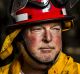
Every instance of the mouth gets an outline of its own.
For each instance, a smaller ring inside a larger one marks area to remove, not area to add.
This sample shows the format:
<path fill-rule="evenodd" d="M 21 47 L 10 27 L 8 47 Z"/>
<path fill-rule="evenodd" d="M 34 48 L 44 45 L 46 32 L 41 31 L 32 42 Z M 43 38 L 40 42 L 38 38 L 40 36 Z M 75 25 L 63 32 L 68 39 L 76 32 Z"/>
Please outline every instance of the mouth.
<path fill-rule="evenodd" d="M 42 47 L 38 49 L 40 50 L 40 51 L 44 53 L 49 53 L 56 48 L 52 47 Z"/>

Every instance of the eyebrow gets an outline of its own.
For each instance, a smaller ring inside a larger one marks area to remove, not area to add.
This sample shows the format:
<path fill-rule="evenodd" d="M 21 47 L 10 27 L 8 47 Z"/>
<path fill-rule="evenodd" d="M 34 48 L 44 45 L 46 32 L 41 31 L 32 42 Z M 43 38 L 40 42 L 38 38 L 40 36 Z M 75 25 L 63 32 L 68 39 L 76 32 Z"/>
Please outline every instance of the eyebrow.
<path fill-rule="evenodd" d="M 61 23 L 50 23 L 54 26 L 61 26 Z"/>
<path fill-rule="evenodd" d="M 39 26 L 49 25 L 50 24 L 52 27 L 59 26 L 61 27 L 61 23 L 46 23 L 48 24 L 42 24 Z"/>

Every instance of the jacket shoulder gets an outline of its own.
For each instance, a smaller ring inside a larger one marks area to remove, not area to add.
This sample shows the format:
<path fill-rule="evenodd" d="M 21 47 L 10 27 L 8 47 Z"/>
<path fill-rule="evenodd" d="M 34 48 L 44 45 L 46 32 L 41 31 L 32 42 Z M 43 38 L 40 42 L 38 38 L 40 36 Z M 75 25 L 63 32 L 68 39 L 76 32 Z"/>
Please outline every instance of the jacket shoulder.
<path fill-rule="evenodd" d="M 66 61 L 66 63 L 62 72 L 64 72 L 61 74 L 66 74 L 64 73 L 71 74 L 80 74 L 79 71 L 80 73 L 79 68 L 80 70 L 80 64 L 74 61 L 74 59 L 70 56 L 67 55 L 62 52 L 62 54 L 66 57 L 64 58 Z"/>
<path fill-rule="evenodd" d="M 10 64 L 7 64 L 7 65 L 0 67 L 0 74 L 8 74 L 9 70 Z"/>
<path fill-rule="evenodd" d="M 49 71 L 49 74 L 55 74 L 55 72 L 58 74 L 78 74 L 78 64 L 75 62 L 74 61 L 72 57 L 68 56 L 62 52 L 60 52 L 60 53 L 55 63 L 55 65 L 54 63 L 52 67 Z"/>

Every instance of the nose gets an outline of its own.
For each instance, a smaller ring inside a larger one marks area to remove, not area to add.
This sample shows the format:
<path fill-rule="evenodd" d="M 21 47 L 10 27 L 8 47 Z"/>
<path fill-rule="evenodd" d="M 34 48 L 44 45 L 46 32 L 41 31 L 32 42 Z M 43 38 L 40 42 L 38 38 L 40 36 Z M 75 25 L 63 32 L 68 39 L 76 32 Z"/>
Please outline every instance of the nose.
<path fill-rule="evenodd" d="M 44 42 L 48 43 L 52 41 L 52 35 L 50 31 L 49 30 L 45 30 L 44 34 L 43 39 Z"/>

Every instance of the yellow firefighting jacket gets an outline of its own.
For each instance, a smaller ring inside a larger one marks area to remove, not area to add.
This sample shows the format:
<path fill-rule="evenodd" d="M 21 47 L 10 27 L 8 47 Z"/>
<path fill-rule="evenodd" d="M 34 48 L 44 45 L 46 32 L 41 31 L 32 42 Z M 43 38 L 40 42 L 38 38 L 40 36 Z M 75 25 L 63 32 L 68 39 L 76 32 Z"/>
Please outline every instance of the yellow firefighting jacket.
<path fill-rule="evenodd" d="M 73 60 L 70 56 L 66 56 L 64 53 L 60 52 L 60 55 L 59 55 L 57 60 L 48 71 L 48 74 L 80 74 L 80 64 L 77 63 L 73 61 Z M 19 74 L 21 72 L 21 68 L 20 64 L 18 60 L 14 60 L 12 63 L 2 67 L 0 67 L 0 74 Z"/>
<path fill-rule="evenodd" d="M 80 74 L 80 64 L 75 62 L 74 61 L 70 56 L 68 56 L 62 52 L 61 51 L 56 61 L 48 71 L 48 74 Z M 7 36 L 3 44 L 0 54 L 0 58 L 3 59 L 7 58 L 12 52 L 13 48 L 11 44 L 14 39 L 20 31 L 20 30 L 21 29 L 17 30 Z M 21 66 L 18 60 L 14 60 L 13 62 L 7 65 L 0 67 L 0 74 L 20 74 L 21 70 Z"/>

